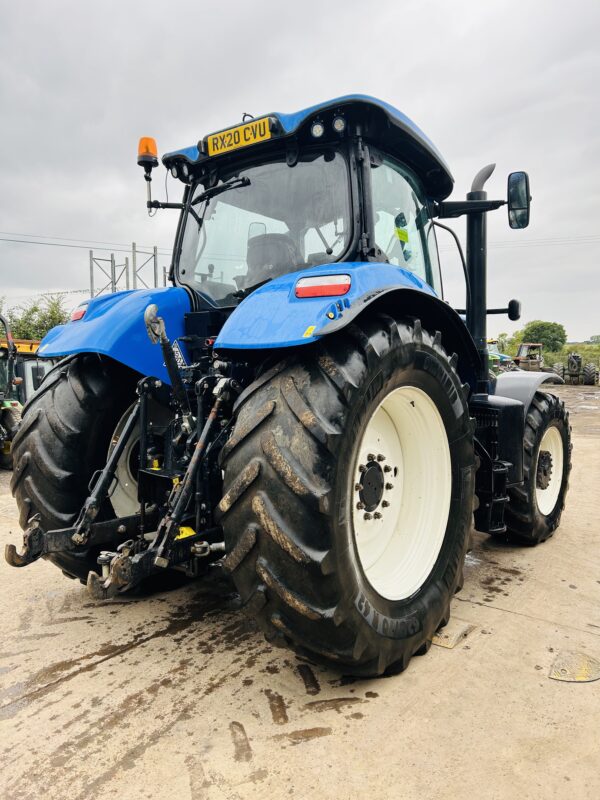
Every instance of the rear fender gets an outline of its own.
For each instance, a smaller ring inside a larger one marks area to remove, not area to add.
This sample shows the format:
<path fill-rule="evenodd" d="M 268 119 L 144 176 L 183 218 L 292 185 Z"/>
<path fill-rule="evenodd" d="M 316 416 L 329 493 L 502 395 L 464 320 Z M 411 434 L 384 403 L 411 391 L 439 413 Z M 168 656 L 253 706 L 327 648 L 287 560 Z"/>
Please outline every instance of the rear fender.
<path fill-rule="evenodd" d="M 525 418 L 527 416 L 530 406 L 536 392 L 543 383 L 556 384 L 564 384 L 563 380 L 557 375 L 553 373 L 516 371 L 498 374 L 492 394 L 520 401 L 523 405 Z"/>
<path fill-rule="evenodd" d="M 191 310 L 190 297 L 183 288 L 168 288 L 159 289 L 135 290 L 105 295 L 90 300 L 83 317 L 52 329 L 41 342 L 38 353 L 42 357 L 60 357 L 71 356 L 81 353 L 98 353 L 109 357 L 143 375 L 152 375 L 170 384 L 160 347 L 152 344 L 147 334 L 143 317 L 146 307 L 152 303 L 158 305 L 159 315 L 164 319 L 168 336 L 172 342 L 184 336 L 184 315 Z M 189 358 L 184 342 L 177 343 L 183 357 L 189 364 Z"/>
<path fill-rule="evenodd" d="M 459 375 L 474 388 L 478 353 L 462 319 L 451 307 L 437 297 L 433 289 L 415 274 L 406 269 L 388 263 L 345 262 L 314 267 L 279 277 L 262 286 L 243 301 L 227 320 L 215 342 L 215 350 L 260 350 L 300 346 L 316 342 L 331 334 L 341 331 L 369 308 L 419 318 L 426 329 L 441 332 L 443 345 L 449 353 L 456 352 L 459 357 Z M 295 287 L 300 278 L 320 275 L 351 275 L 351 286 L 347 294 L 339 297 L 296 298 Z"/>

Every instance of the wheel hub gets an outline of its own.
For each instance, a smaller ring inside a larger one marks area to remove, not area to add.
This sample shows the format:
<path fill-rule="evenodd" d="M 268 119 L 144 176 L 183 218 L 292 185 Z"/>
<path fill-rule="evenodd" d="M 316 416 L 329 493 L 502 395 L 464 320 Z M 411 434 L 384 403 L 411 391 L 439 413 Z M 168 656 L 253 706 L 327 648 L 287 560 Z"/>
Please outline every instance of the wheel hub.
<path fill-rule="evenodd" d="M 545 450 L 539 453 L 536 481 L 536 486 L 542 490 L 547 489 L 550 483 L 552 474 L 553 464 L 551 453 Z"/>
<path fill-rule="evenodd" d="M 382 468 L 377 460 L 369 460 L 366 465 L 361 465 L 362 469 L 360 467 L 361 476 L 361 480 L 358 491 L 360 500 L 366 512 L 370 513 L 376 510 L 382 500 L 384 489 L 384 476 Z"/>

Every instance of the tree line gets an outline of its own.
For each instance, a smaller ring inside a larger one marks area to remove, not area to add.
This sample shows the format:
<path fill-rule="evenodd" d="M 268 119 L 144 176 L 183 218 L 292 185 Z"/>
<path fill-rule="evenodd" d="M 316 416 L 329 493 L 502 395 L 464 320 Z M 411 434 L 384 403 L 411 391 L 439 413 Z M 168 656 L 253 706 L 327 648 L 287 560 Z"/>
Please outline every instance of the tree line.
<path fill-rule="evenodd" d="M 0 298 L 0 313 L 4 313 L 10 325 L 13 337 L 20 339 L 37 340 L 42 339 L 51 328 L 66 323 L 69 318 L 69 313 L 65 307 L 65 294 L 51 294 L 45 296 L 33 298 L 25 304 L 4 309 L 6 303 L 5 299 Z M 0 337 L 4 337 L 4 331 L 0 330 Z"/>

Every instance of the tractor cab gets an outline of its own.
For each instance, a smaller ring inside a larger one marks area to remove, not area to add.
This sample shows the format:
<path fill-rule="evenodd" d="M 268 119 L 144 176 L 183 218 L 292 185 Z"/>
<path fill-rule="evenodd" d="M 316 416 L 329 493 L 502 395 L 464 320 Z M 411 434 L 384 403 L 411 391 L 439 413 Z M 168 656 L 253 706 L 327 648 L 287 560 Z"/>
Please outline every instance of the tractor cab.
<path fill-rule="evenodd" d="M 257 287 L 281 276 L 330 264 L 337 275 L 343 262 L 374 262 L 393 265 L 429 285 L 441 296 L 441 281 L 430 202 L 444 199 L 452 189 L 453 179 L 441 155 L 414 123 L 387 104 L 357 95 L 343 98 L 293 114 L 270 114 L 204 137 L 195 146 L 164 155 L 163 163 L 185 187 L 174 257 L 173 278 L 176 284 L 191 288 L 198 295 L 198 307 L 234 307 Z"/>
<path fill-rule="evenodd" d="M 539 371 L 544 367 L 543 348 L 543 343 L 520 343 L 517 354 L 513 360 L 521 370 L 532 371 Z"/>

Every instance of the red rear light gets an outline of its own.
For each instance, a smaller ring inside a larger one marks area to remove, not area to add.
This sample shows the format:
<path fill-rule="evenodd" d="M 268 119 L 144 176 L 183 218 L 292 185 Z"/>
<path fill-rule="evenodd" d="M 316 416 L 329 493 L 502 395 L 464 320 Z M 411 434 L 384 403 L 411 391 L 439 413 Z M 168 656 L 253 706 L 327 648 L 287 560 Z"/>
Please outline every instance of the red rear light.
<path fill-rule="evenodd" d="M 295 289 L 295 295 L 299 298 L 321 297 L 328 296 L 341 296 L 347 294 L 351 286 L 351 277 L 344 274 L 342 275 L 323 275 L 298 279 Z"/>
<path fill-rule="evenodd" d="M 81 319 L 85 314 L 88 306 L 80 306 L 74 310 L 71 314 L 70 319 L 72 321 L 76 321 Z"/>

